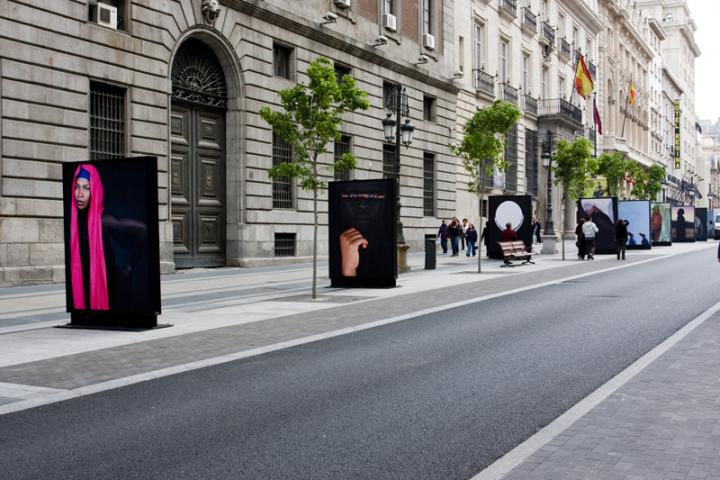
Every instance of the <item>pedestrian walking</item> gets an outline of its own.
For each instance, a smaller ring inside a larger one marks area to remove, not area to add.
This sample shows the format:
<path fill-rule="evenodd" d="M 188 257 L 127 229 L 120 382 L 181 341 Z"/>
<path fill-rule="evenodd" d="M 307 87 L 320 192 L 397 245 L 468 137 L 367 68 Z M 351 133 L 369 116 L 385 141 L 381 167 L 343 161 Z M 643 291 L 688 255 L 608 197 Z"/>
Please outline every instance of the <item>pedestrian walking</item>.
<path fill-rule="evenodd" d="M 595 251 L 595 241 L 596 235 L 599 231 L 599 229 L 595 223 L 591 220 L 590 216 L 586 216 L 584 222 L 582 226 L 582 232 L 585 238 L 586 252 L 588 260 L 593 260 Z"/>
<path fill-rule="evenodd" d="M 466 249 L 466 232 L 468 228 L 468 220 L 467 218 L 463 218 L 462 222 L 460 235 L 461 243 L 461 247 L 463 251 Z"/>
<path fill-rule="evenodd" d="M 474 225 L 475 224 L 469 223 L 465 235 L 467 247 L 466 256 L 468 257 L 476 255 L 478 235 Z"/>
<path fill-rule="evenodd" d="M 442 254 L 447 254 L 448 247 L 447 242 L 449 234 L 448 226 L 445 220 L 443 219 L 438 231 L 438 238 L 440 239 L 440 243 L 442 250 Z"/>
<path fill-rule="evenodd" d="M 541 236 L 541 227 L 539 219 L 535 219 L 535 221 L 533 227 L 533 231 L 536 241 L 537 244 L 542 243 Z"/>
<path fill-rule="evenodd" d="M 578 249 L 578 260 L 584 260 L 586 255 L 586 251 L 585 238 L 582 229 L 585 219 L 580 219 L 577 225 L 575 230 L 576 238 L 576 245 Z"/>
<path fill-rule="evenodd" d="M 459 248 L 460 234 L 462 227 L 459 220 L 454 216 L 448 228 L 449 232 L 450 241 L 451 241 L 452 256 L 457 256 L 459 253 Z"/>
<path fill-rule="evenodd" d="M 626 260 L 626 247 L 628 239 L 628 231 L 627 226 L 629 225 L 629 221 L 619 218 L 616 223 L 616 252 L 618 260 Z"/>
<path fill-rule="evenodd" d="M 485 246 L 486 250 L 486 255 L 490 256 L 489 255 L 489 226 L 489 222 L 486 221 L 485 225 L 481 233 L 480 240 L 482 241 Z"/>

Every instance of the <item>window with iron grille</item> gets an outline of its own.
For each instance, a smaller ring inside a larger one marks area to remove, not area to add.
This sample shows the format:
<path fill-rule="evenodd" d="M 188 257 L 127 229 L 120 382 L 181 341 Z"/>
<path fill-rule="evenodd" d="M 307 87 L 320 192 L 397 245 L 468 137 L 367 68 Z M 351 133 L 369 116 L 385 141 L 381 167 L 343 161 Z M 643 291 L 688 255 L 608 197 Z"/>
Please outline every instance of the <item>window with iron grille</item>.
<path fill-rule="evenodd" d="M 112 158 L 125 158 L 125 117 L 125 89 L 101 83 L 91 82 L 90 87 L 90 156 L 92 160 Z"/>
<path fill-rule="evenodd" d="M 294 204 L 293 185 L 292 179 L 288 177 L 275 177 L 272 184 L 273 208 L 293 208 Z M 273 133 L 273 166 L 277 166 L 283 163 L 288 163 L 292 161 L 292 148 L 290 144 L 285 141 L 275 133 Z"/>
<path fill-rule="evenodd" d="M 347 153 L 351 153 L 351 137 L 347 135 L 342 135 L 339 140 L 336 140 L 334 144 L 334 161 L 337 161 L 343 154 Z M 334 177 L 335 180 L 351 180 L 351 172 L 352 171 L 348 170 L 343 172 L 335 172 Z"/>
<path fill-rule="evenodd" d="M 537 198 L 538 192 L 538 146 L 537 131 L 526 129 L 525 144 L 526 156 L 525 161 L 526 177 L 527 193 Z"/>
<path fill-rule="evenodd" d="M 274 75 L 288 79 L 292 79 L 292 72 L 291 65 L 293 49 L 279 44 L 273 44 L 273 63 Z"/>
<path fill-rule="evenodd" d="M 274 233 L 274 255 L 277 257 L 291 257 L 296 255 L 296 233 Z"/>
<path fill-rule="evenodd" d="M 428 96 L 423 96 L 423 119 L 427 121 L 436 121 L 436 99 L 432 97 Z"/>
<path fill-rule="evenodd" d="M 435 156 L 430 153 L 424 153 L 423 164 L 423 216 L 435 217 Z"/>
<path fill-rule="evenodd" d="M 505 160 L 510 163 L 505 172 L 505 190 L 512 192 L 517 192 L 518 169 L 517 140 L 518 127 L 516 125 L 506 133 L 505 156 Z"/>
<path fill-rule="evenodd" d="M 423 0 L 423 33 L 429 34 L 433 34 L 434 32 L 433 4 L 433 0 Z"/>
<path fill-rule="evenodd" d="M 383 144 L 383 178 L 390 178 L 394 179 L 397 177 L 395 169 L 395 145 L 389 144 Z"/>

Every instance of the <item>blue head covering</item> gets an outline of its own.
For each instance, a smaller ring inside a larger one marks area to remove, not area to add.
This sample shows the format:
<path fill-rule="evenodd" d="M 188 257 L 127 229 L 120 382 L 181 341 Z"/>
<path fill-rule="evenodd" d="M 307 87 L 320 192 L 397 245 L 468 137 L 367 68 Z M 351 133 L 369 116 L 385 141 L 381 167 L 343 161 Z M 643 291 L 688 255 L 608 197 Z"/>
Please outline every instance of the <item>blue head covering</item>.
<path fill-rule="evenodd" d="M 81 167 L 81 168 L 76 178 L 77 179 L 82 179 L 80 178 L 87 180 L 89 183 L 90 179 L 90 175 L 88 171 Z"/>

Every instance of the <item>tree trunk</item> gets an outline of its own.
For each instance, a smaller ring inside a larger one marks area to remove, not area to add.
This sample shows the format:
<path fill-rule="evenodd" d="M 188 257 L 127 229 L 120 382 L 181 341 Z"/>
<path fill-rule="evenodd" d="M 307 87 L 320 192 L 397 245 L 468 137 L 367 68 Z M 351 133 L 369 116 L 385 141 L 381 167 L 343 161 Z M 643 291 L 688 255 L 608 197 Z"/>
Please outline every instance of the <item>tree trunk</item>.
<path fill-rule="evenodd" d="M 312 298 L 317 299 L 317 259 L 318 237 L 318 189 L 317 185 L 314 185 L 313 192 L 313 213 L 314 217 L 313 244 L 313 261 L 312 284 Z M 313 164 L 314 176 L 317 180 L 317 155 L 315 155 Z"/>
<path fill-rule="evenodd" d="M 565 243 L 564 239 L 565 223 L 565 213 L 567 198 L 565 194 L 563 194 L 561 202 L 562 203 L 561 208 L 561 214 L 562 218 L 560 223 L 561 227 L 560 235 L 561 239 L 561 243 L 562 259 L 564 262 L 565 258 Z"/>
<path fill-rule="evenodd" d="M 484 192 L 484 187 L 486 171 L 486 160 L 483 160 L 482 164 L 481 179 L 480 184 L 478 189 L 480 197 L 480 203 L 479 207 L 480 213 L 479 219 L 480 223 L 480 227 L 484 229 L 483 218 L 484 208 L 483 210 Z M 478 236 L 478 273 L 482 273 L 482 243 L 481 245 L 482 240 Z M 486 231 L 486 235 L 490 234 Z"/>

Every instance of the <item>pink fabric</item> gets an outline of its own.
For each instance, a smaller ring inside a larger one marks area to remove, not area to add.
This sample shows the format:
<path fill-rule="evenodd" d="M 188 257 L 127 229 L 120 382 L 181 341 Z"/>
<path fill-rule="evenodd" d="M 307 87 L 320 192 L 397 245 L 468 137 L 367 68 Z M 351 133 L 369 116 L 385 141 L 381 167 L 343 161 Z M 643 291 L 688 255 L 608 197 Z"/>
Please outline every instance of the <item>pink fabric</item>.
<path fill-rule="evenodd" d="M 72 205 L 71 212 L 70 252 L 71 256 L 71 278 L 73 293 L 73 300 L 75 309 L 86 309 L 80 248 L 80 242 L 78 226 L 78 211 L 75 196 L 75 182 L 81 168 L 87 171 L 90 175 L 90 202 L 88 206 L 88 235 L 90 258 L 90 310 L 109 310 L 109 304 L 107 286 L 107 277 L 102 230 L 103 198 L 103 189 L 97 169 L 90 165 L 84 164 L 77 167 L 74 174 L 71 190 Z"/>

